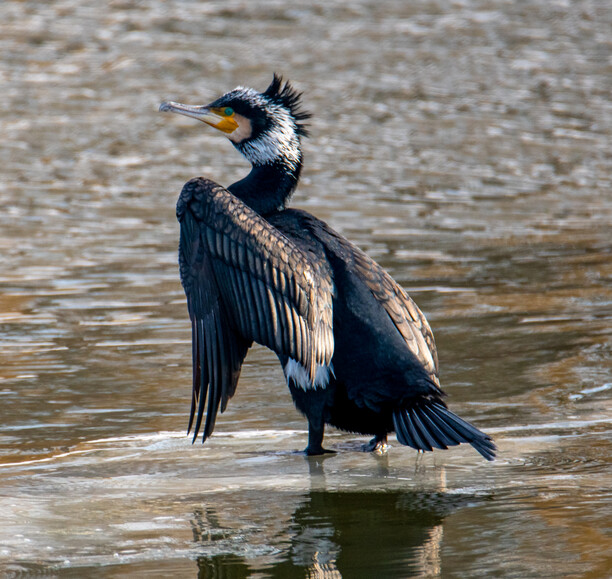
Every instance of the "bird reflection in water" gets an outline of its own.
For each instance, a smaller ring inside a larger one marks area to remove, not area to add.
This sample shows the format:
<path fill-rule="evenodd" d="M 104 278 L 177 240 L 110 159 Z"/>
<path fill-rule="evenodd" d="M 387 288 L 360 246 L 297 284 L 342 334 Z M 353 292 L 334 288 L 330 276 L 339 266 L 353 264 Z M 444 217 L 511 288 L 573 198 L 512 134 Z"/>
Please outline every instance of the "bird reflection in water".
<path fill-rule="evenodd" d="M 323 459 L 310 459 L 312 489 L 304 495 L 261 491 L 253 492 L 248 500 L 249 504 L 233 505 L 229 497 L 224 496 L 214 501 L 215 506 L 199 510 L 193 518 L 194 538 L 204 553 L 198 560 L 199 578 L 234 579 L 256 576 L 277 577 L 301 577 L 335 579 L 343 577 L 360 578 L 384 577 L 388 578 L 437 576 L 441 570 L 440 551 L 445 517 L 459 508 L 475 501 L 475 497 L 446 493 L 444 468 L 439 470 L 438 488 L 430 491 L 375 490 L 335 491 L 326 488 Z M 239 511 L 249 522 L 240 529 L 231 522 Z M 268 515 L 254 516 L 254 511 L 260 511 L 263 504 Z M 253 509 L 245 516 L 244 509 Z"/>

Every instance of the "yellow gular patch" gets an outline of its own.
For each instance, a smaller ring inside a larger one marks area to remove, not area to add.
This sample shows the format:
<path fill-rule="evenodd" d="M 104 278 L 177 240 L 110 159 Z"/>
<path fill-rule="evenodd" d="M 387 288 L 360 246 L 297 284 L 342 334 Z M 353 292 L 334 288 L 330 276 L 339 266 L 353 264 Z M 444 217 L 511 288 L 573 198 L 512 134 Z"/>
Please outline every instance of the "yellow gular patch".
<path fill-rule="evenodd" d="M 213 113 L 212 118 L 202 118 L 204 122 L 227 134 L 234 132 L 239 127 L 234 117 L 235 116 L 231 108 L 213 108 L 209 111 Z M 231 111 L 231 114 L 226 114 L 226 111 Z"/>

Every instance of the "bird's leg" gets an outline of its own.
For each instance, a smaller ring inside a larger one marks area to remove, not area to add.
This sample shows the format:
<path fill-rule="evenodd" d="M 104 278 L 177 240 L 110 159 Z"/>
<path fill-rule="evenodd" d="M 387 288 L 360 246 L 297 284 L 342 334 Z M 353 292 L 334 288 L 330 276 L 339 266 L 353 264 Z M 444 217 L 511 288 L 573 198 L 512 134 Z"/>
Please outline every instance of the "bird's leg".
<path fill-rule="evenodd" d="M 308 456 L 320 455 L 324 454 L 335 453 L 335 451 L 323 448 L 322 444 L 324 436 L 324 424 L 322 420 L 314 420 L 309 417 L 309 432 L 308 445 L 304 452 Z"/>
<path fill-rule="evenodd" d="M 362 450 L 365 452 L 374 452 L 378 454 L 384 454 L 388 451 L 387 437 L 387 433 L 378 434 L 367 443 L 362 446 Z"/>

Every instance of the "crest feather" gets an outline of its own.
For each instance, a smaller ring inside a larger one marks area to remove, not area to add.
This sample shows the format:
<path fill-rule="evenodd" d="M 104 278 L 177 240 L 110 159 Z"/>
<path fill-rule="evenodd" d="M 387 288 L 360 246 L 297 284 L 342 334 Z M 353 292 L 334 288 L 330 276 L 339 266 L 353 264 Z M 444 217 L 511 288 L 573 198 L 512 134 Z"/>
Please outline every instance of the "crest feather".
<path fill-rule="evenodd" d="M 303 136 L 307 136 L 308 132 L 305 123 L 300 122 L 310 118 L 311 114 L 301 109 L 302 104 L 301 99 L 302 93 L 298 92 L 288 81 L 284 81 L 281 75 L 274 73 L 272 82 L 263 94 L 269 100 L 288 109 L 295 120 L 297 134 Z"/>

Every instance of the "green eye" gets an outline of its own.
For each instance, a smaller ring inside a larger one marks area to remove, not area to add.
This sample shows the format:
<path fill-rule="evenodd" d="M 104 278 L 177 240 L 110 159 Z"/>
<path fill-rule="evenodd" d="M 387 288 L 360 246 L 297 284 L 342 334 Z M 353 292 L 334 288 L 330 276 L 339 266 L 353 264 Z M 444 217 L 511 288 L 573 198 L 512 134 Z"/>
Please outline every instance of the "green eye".
<path fill-rule="evenodd" d="M 230 107 L 226 107 L 223 112 L 225 116 L 231 116 L 235 113 L 234 112 L 233 108 Z"/>

